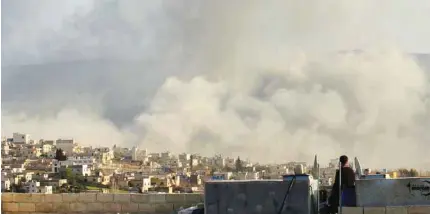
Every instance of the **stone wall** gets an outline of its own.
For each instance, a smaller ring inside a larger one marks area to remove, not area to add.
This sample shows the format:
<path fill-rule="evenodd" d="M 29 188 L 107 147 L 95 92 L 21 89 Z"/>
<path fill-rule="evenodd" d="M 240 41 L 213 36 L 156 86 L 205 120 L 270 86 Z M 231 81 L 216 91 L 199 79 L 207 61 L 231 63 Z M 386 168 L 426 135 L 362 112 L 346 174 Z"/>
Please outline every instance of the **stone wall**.
<path fill-rule="evenodd" d="M 2 213 L 9 214 L 15 213 L 20 214 L 28 214 L 32 213 L 36 214 L 47 213 L 102 213 L 106 214 L 115 213 L 167 214 L 171 214 L 174 210 L 178 210 L 181 206 L 186 207 L 203 202 L 203 194 L 153 194 L 149 195 L 141 194 L 113 194 L 91 193 L 67 194 L 38 194 L 2 193 L 1 197 Z M 400 206 L 398 207 L 343 207 L 343 214 L 430 214 L 430 206 Z"/>
<path fill-rule="evenodd" d="M 40 213 L 133 213 L 170 214 L 181 207 L 186 207 L 203 202 L 203 194 L 114 194 L 92 193 L 62 194 L 33 194 L 11 193 L 1 193 L 1 209 L 2 213 L 17 213 L 21 214 Z"/>

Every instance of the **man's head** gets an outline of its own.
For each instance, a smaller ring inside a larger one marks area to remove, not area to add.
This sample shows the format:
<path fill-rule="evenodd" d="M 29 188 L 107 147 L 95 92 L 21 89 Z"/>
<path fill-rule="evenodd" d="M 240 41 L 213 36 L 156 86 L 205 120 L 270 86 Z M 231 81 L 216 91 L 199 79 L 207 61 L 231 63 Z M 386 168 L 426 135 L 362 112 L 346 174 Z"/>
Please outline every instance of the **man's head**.
<path fill-rule="evenodd" d="M 346 155 L 342 155 L 339 159 L 339 161 L 340 161 L 342 166 L 344 166 L 348 164 L 348 157 Z"/>
<path fill-rule="evenodd" d="M 365 176 L 366 175 L 369 175 L 370 173 L 370 169 L 368 168 L 367 167 L 364 171 Z"/>

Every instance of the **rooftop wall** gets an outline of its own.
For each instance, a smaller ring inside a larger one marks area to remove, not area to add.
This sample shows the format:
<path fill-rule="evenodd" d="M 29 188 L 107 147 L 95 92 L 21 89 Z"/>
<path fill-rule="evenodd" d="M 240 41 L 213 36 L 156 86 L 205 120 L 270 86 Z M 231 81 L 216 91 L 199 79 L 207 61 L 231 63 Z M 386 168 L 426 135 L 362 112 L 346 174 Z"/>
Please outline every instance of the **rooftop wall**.
<path fill-rule="evenodd" d="M 342 210 L 342 214 L 430 214 L 430 206 L 394 206 L 390 207 L 344 207 Z"/>
<path fill-rule="evenodd" d="M 92 193 L 60 194 L 34 194 L 12 193 L 1 193 L 2 213 L 18 213 L 22 214 L 39 213 L 140 213 L 163 214 L 171 214 L 173 210 L 177 210 L 181 207 L 187 207 L 203 202 L 203 198 L 202 194 L 114 194 Z"/>
<path fill-rule="evenodd" d="M 219 181 L 207 182 L 205 185 L 205 210 L 206 214 L 220 214 L 253 213 L 257 214 L 276 213 L 283 207 L 282 214 L 307 214 L 316 213 L 317 208 L 315 198 L 311 196 L 309 184 L 309 180 L 300 180 L 298 179 L 292 188 L 286 203 L 282 206 L 290 181 L 274 180 L 235 181 Z"/>
<path fill-rule="evenodd" d="M 386 206 L 425 205 L 430 206 L 430 178 L 403 178 L 401 179 L 382 179 L 360 180 L 356 180 L 357 205 L 366 207 L 375 206 Z"/>
<path fill-rule="evenodd" d="M 239 214 L 243 213 L 250 214 L 268 214 L 277 213 L 281 206 L 282 201 L 288 188 L 289 181 L 275 180 L 262 180 L 258 181 L 219 181 L 207 182 L 205 185 L 205 214 Z M 429 190 L 426 186 L 420 183 L 424 179 L 399 179 L 400 181 L 393 180 L 384 182 L 380 180 L 371 180 L 359 181 L 357 194 L 361 204 L 359 207 L 344 207 L 342 214 L 430 214 L 430 204 L 422 194 L 427 194 Z M 281 214 L 308 214 L 313 212 L 311 205 L 314 199 L 309 192 L 309 184 L 301 180 L 297 180 L 290 193 L 290 197 L 285 205 L 285 209 Z M 406 197 L 406 193 L 403 185 L 408 185 L 408 190 L 419 195 L 412 197 Z M 398 190 L 393 190 L 393 188 L 401 188 Z"/>

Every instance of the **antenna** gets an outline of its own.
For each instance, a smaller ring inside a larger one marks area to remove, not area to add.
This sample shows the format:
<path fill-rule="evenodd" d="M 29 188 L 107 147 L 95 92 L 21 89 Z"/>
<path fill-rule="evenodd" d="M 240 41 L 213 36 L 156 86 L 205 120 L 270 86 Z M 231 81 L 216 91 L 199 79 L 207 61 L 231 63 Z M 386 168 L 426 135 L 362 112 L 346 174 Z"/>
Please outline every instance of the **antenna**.
<path fill-rule="evenodd" d="M 317 213 L 319 213 L 320 207 L 319 208 L 320 202 L 320 186 L 319 188 L 320 182 L 320 169 L 317 157 L 317 155 L 315 155 L 314 166 L 315 167 L 317 168 L 315 169 L 314 170 L 316 175 L 317 183 L 317 192 L 316 190 L 317 196 L 316 202 L 317 204 Z"/>
<path fill-rule="evenodd" d="M 340 161 L 339 163 L 339 214 L 342 214 L 342 184 L 341 175 L 342 175 L 341 171 L 342 167 L 342 163 Z"/>

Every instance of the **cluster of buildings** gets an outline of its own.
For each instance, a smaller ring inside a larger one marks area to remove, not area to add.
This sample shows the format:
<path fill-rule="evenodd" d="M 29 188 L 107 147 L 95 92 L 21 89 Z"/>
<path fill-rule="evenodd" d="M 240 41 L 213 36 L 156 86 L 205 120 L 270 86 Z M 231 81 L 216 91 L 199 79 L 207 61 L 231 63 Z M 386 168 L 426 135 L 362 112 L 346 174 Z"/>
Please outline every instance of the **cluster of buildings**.
<path fill-rule="evenodd" d="M 197 154 L 172 154 L 171 152 L 151 153 L 145 149 L 120 147 L 115 145 L 111 148 L 107 147 L 86 147 L 79 145 L 74 139 L 40 140 L 34 141 L 28 134 L 14 133 L 11 138 L 3 138 L 1 144 L 2 165 L 1 184 L 2 192 L 6 191 L 50 194 L 70 190 L 69 186 L 79 184 L 86 187 L 80 191 L 98 191 L 109 192 L 116 191 L 139 192 L 196 192 L 203 191 L 204 182 L 208 180 L 231 180 L 278 179 L 287 174 L 292 174 L 298 165 L 302 166 L 304 171 L 309 172 L 306 162 L 291 162 L 283 164 L 261 165 L 245 160 L 217 155 L 213 157 L 204 157 Z M 320 179 L 323 185 L 332 185 L 337 165 L 337 159 L 334 159 L 328 166 L 320 169 Z M 57 158 L 58 151 L 62 151 L 65 158 Z"/>

